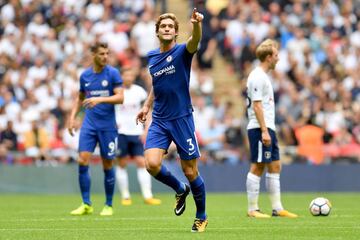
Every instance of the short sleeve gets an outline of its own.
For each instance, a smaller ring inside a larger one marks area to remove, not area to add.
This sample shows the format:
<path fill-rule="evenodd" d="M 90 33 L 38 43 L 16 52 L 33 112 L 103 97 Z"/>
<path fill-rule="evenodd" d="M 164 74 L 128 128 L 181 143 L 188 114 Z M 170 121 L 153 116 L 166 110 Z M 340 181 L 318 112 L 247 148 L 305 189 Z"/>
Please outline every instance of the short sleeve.
<path fill-rule="evenodd" d="M 258 78 L 252 78 L 249 85 L 248 94 L 249 96 L 252 101 L 259 101 L 263 100 L 263 83 L 264 83 L 262 79 Z"/>

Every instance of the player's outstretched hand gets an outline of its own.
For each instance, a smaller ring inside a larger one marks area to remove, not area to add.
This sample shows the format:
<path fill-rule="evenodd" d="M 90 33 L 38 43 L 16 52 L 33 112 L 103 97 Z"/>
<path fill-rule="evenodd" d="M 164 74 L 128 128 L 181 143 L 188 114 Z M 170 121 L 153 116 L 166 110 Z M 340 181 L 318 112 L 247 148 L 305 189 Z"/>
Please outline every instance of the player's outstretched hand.
<path fill-rule="evenodd" d="M 143 124 L 146 122 L 146 118 L 149 111 L 149 108 L 145 106 L 143 106 L 143 107 L 139 113 L 137 115 L 136 120 L 136 124 L 140 123 L 139 122 Z"/>
<path fill-rule="evenodd" d="M 194 8 L 192 14 L 191 19 L 191 23 L 198 23 L 202 22 L 203 18 L 204 18 L 203 14 L 199 13 L 196 8 Z"/>

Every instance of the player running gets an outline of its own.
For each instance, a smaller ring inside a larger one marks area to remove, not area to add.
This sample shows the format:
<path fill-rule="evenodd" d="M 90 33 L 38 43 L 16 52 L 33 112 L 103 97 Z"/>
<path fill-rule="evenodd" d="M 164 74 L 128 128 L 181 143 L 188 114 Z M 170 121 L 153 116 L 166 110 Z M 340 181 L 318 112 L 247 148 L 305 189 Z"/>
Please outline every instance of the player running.
<path fill-rule="evenodd" d="M 145 146 L 145 152 L 146 166 L 149 173 L 159 181 L 172 188 L 176 193 L 175 215 L 179 216 L 184 212 L 186 205 L 186 198 L 191 188 L 196 206 L 196 216 L 191 232 L 204 232 L 208 222 L 205 207 L 206 194 L 204 182 L 198 171 L 197 160 L 200 156 L 198 145 L 195 134 L 195 128 L 192 114 L 193 110 L 189 91 L 190 71 L 192 59 L 194 54 L 197 50 L 202 33 L 202 25 L 203 15 L 198 12 L 194 9 L 191 16 L 191 21 L 193 28 L 192 33 L 186 44 L 177 44 L 176 40 L 178 33 L 178 22 L 175 15 L 170 13 L 166 13 L 159 16 L 156 23 L 156 33 L 160 43 L 160 48 L 152 51 L 148 53 L 149 63 L 149 69 L 152 79 L 152 89 L 140 112 L 137 117 L 137 121 L 145 122 L 150 108 L 153 107 L 152 122 L 149 128 Z M 172 141 L 176 144 L 177 150 L 180 156 L 182 169 L 186 177 L 190 183 L 190 187 L 185 183 L 179 181 L 162 163 L 163 158 L 166 153 L 169 146 Z"/>

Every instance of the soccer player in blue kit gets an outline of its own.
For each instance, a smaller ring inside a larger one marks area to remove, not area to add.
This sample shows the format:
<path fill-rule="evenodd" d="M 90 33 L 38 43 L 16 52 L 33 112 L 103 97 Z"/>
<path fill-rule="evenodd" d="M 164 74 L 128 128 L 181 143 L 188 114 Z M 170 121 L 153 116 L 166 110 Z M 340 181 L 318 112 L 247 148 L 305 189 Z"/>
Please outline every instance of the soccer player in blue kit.
<path fill-rule="evenodd" d="M 178 33 L 178 22 L 175 15 L 171 13 L 166 13 L 159 16 L 156 23 L 156 33 L 160 43 L 160 48 L 153 50 L 148 53 L 148 63 L 153 85 L 149 95 L 137 117 L 137 122 L 145 123 L 150 108 L 153 107 L 152 118 L 145 144 L 145 151 L 146 167 L 149 173 L 159 181 L 172 188 L 176 193 L 175 197 L 176 201 L 174 209 L 175 215 L 179 216 L 184 212 L 186 205 L 186 198 L 191 189 L 196 206 L 196 217 L 191 232 L 204 232 L 208 222 L 205 207 L 206 194 L 204 182 L 198 171 L 197 160 L 200 156 L 200 154 L 195 133 L 195 129 L 192 112 L 193 112 L 189 90 L 190 72 L 193 55 L 197 50 L 202 34 L 202 25 L 203 15 L 194 9 L 192 13 L 191 20 L 193 27 L 192 34 L 186 44 L 177 44 L 176 40 Z M 179 181 L 162 163 L 162 159 L 166 153 L 168 148 L 172 141 L 176 144 L 181 160 L 181 167 L 186 177 L 189 181 L 190 185 Z"/>
<path fill-rule="evenodd" d="M 122 85 L 122 81 L 119 71 L 107 64 L 109 52 L 108 47 L 106 43 L 95 43 L 91 48 L 93 65 L 85 70 L 80 77 L 80 88 L 78 97 L 71 112 L 68 129 L 70 134 L 73 135 L 75 127 L 75 120 L 77 113 L 81 110 L 81 106 L 85 108 L 85 114 L 80 132 L 79 145 L 79 157 L 78 161 L 79 165 L 79 182 L 82 198 L 82 202 L 81 206 L 71 212 L 71 215 L 80 215 L 91 214 L 93 211 L 90 198 L 90 187 L 91 183 L 89 171 L 89 163 L 97 143 L 99 143 L 104 173 L 104 182 L 106 198 L 106 202 L 104 207 L 100 214 L 102 216 L 109 216 L 113 215 L 112 203 L 114 191 L 115 179 L 115 172 L 113 168 L 113 160 L 115 156 L 117 145 L 117 130 L 114 105 L 123 103 L 124 95 Z"/>

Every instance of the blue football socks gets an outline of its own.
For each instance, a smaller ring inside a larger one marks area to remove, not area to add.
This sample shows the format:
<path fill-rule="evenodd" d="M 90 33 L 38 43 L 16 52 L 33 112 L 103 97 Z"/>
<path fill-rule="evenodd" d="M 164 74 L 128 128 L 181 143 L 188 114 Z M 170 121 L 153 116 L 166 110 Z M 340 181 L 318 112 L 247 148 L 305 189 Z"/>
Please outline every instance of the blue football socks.
<path fill-rule="evenodd" d="M 90 191 L 91 181 L 89 171 L 89 166 L 85 166 L 79 165 L 79 171 L 78 169 L 79 175 L 79 183 L 82 197 L 83 203 L 90 205 L 91 205 L 90 196 Z"/>
<path fill-rule="evenodd" d="M 161 182 L 170 187 L 178 194 L 184 193 L 185 191 L 185 185 L 176 178 L 171 173 L 163 164 L 161 167 L 161 169 L 157 175 L 153 177 Z"/>
<path fill-rule="evenodd" d="M 114 168 L 112 168 L 108 170 L 104 170 L 104 183 L 106 198 L 106 205 L 108 206 L 112 206 L 113 197 L 114 193 L 115 179 L 115 173 Z"/>
<path fill-rule="evenodd" d="M 190 182 L 190 186 L 196 206 L 196 218 L 203 220 L 204 220 L 207 218 L 205 210 L 206 194 L 205 189 L 205 185 L 203 180 L 201 176 L 199 175 L 194 181 Z"/>

